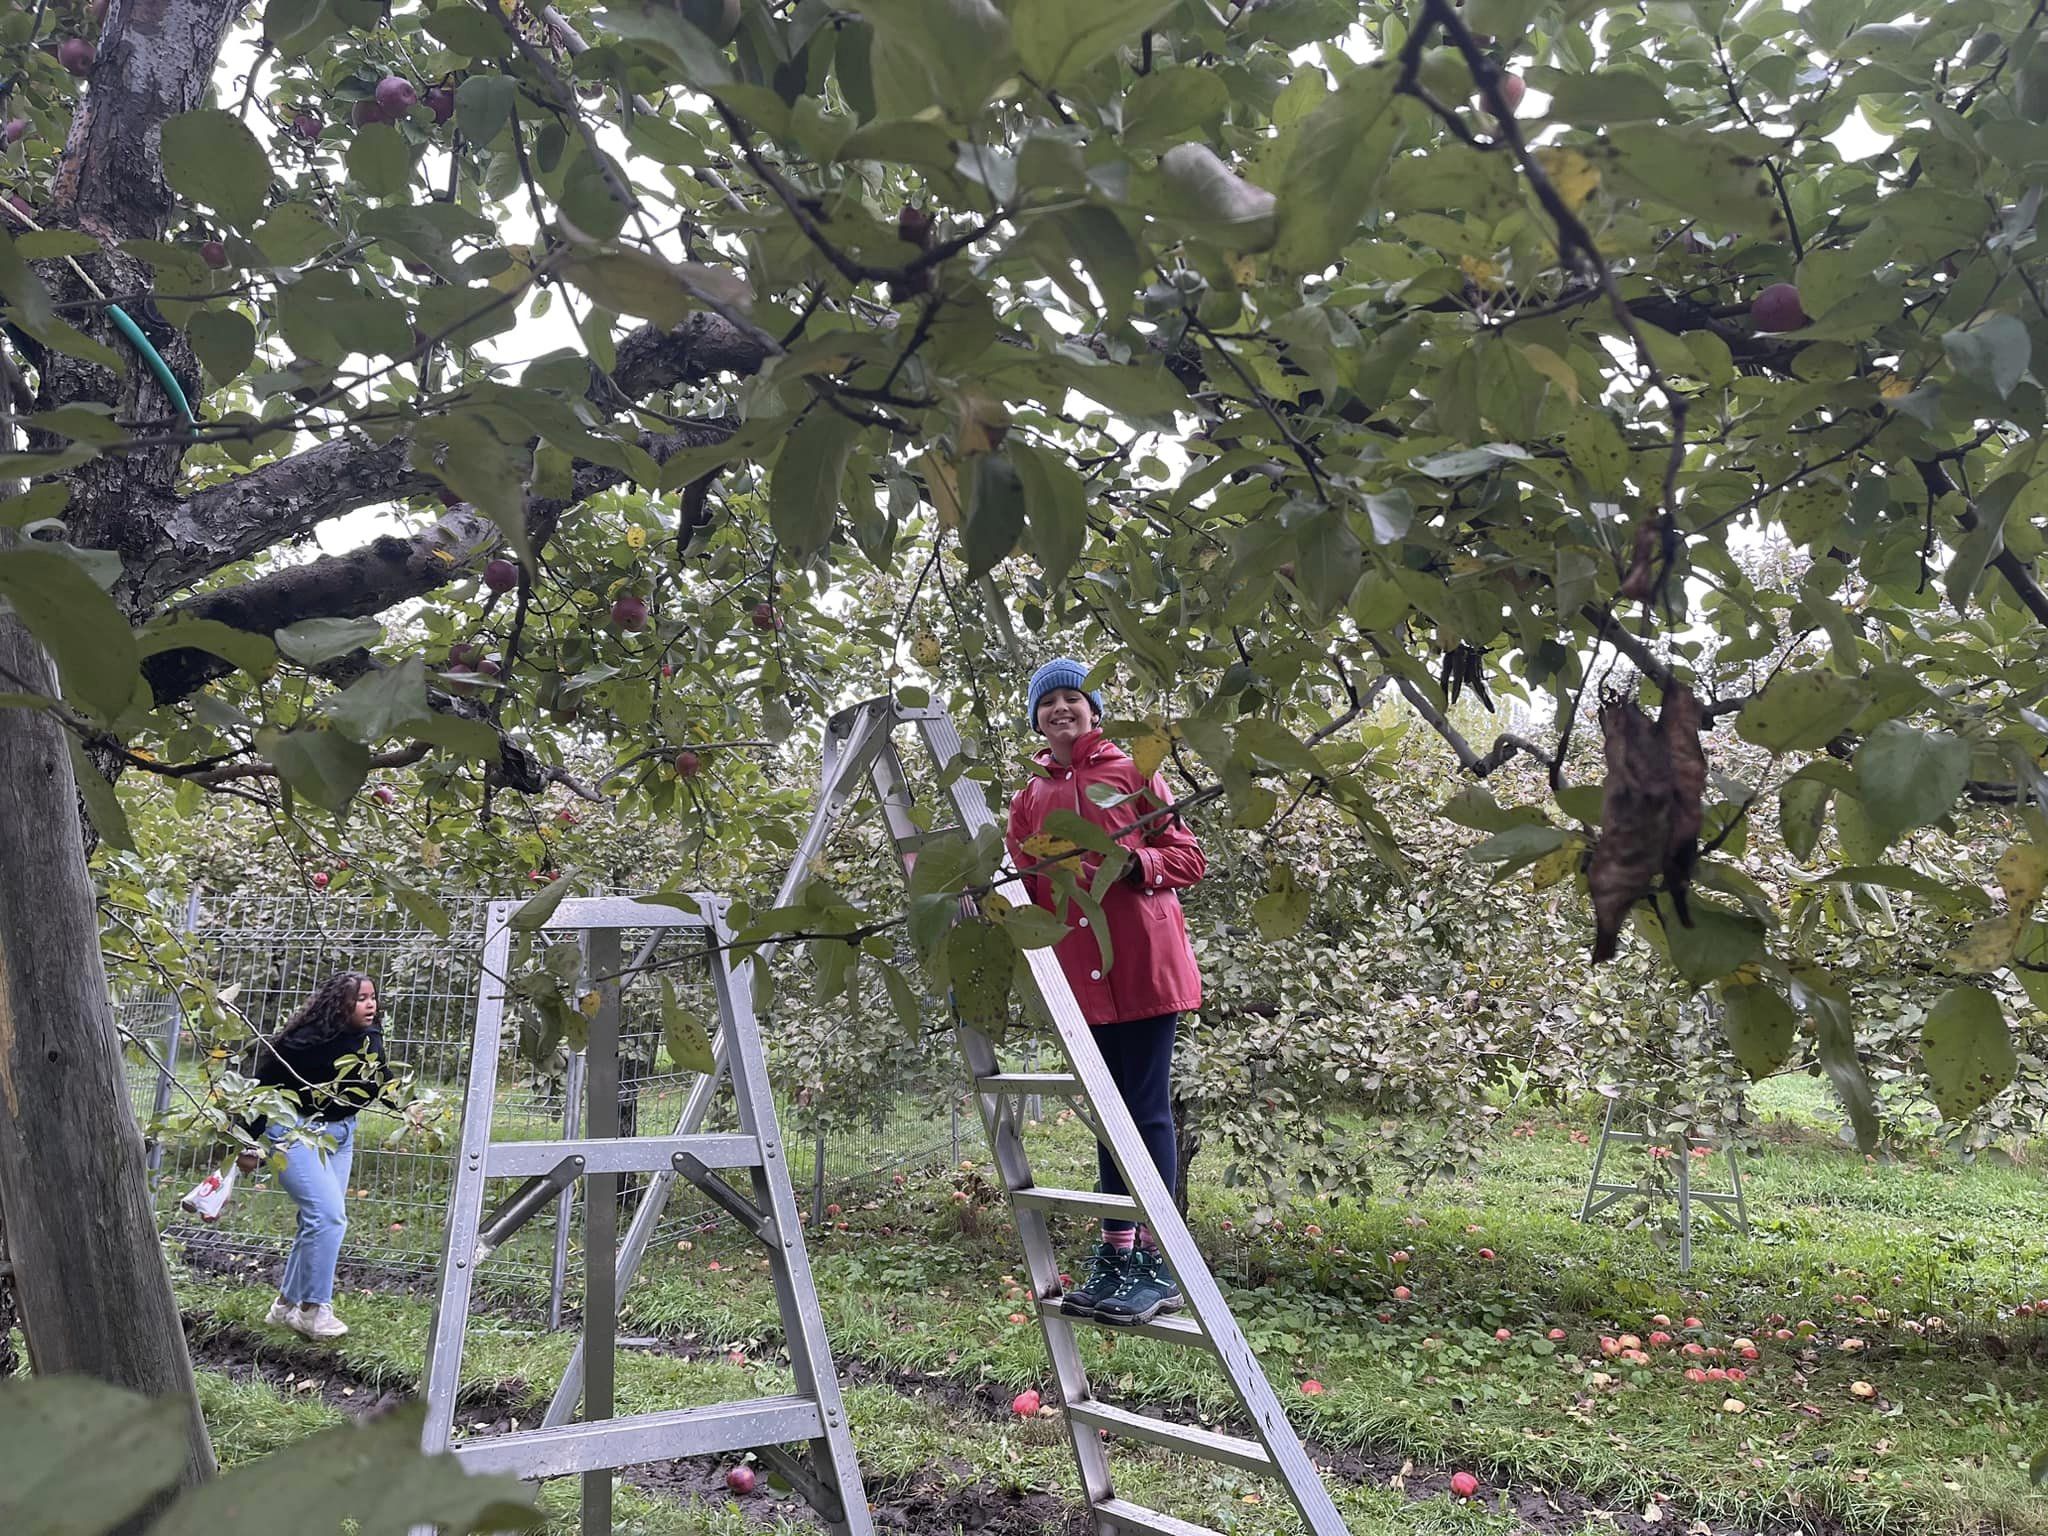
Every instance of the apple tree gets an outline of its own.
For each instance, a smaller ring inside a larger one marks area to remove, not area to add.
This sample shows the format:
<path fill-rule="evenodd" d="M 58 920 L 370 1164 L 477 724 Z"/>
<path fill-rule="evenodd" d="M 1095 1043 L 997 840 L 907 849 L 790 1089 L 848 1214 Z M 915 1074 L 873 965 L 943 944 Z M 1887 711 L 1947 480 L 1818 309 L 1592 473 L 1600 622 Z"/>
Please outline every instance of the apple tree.
<path fill-rule="evenodd" d="M 611 802 L 624 817 L 700 817 L 729 741 L 786 741 L 816 709 L 895 682 L 931 685 L 991 739 L 1011 729 L 1025 668 L 1055 647 L 1089 653 L 1196 815 L 1258 831 L 1306 795 L 1340 810 L 1389 872 L 1408 872 L 1361 720 L 1390 689 L 1473 782 L 1444 814 L 1484 834 L 1480 857 L 1568 891 L 1598 962 L 1624 955 L 1719 995 L 1764 1066 L 1803 1030 L 1866 1137 L 1875 1123 L 1850 990 L 1732 849 L 1751 816 L 1774 813 L 1820 882 L 1897 889 L 1970 933 L 1943 957 L 1920 1053 L 1942 1110 L 1967 1117 L 2013 1078 L 2019 1051 L 1998 978 L 2037 975 L 2044 880 L 2041 390 L 2031 354 L 2048 330 L 2036 236 L 2048 118 L 2039 8 L 2010 0 L 1606 3 L 1601 0 L 848 0 L 508 5 L 492 0 L 53 0 L 0 21 L 5 425 L 0 642 L 0 1190 L 37 1369 L 81 1368 L 157 1392 L 188 1385 L 123 1104 L 76 795 L 110 845 L 136 795 L 238 799 L 308 846 L 384 806 L 377 774 L 414 769 L 432 820 L 488 864 L 541 797 Z M 998 849 L 928 850 L 906 919 L 928 975 L 993 1008 L 1033 925 L 998 912 L 956 928 L 957 895 L 988 886 Z M 900 902 L 855 902 L 822 880 L 797 910 L 751 914 L 750 938 L 815 934 L 819 966 L 891 977 Z M 1928 839 L 1986 803 L 2012 819 L 1993 894 L 1928 877 Z M 1302 883 L 1276 839 L 1259 907 L 1274 936 L 1303 919 Z M 47 1189 L 91 1192 L 100 1223 L 57 1222 Z M 1011 765 L 986 741 L 972 770 L 998 797 Z M 1481 784 L 1512 762 L 1536 777 L 1504 802 Z M 1790 551 L 1763 579 L 1742 554 L 1762 541 Z M 378 877 L 425 898 L 422 873 L 395 860 Z"/>

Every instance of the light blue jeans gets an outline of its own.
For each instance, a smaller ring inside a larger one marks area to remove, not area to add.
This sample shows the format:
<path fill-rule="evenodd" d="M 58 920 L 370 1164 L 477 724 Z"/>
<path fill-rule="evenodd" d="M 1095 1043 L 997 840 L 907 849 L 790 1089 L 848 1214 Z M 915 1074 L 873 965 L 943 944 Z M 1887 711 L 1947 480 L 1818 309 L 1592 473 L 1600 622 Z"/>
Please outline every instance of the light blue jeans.
<path fill-rule="evenodd" d="M 282 1145 L 286 1163 L 277 1180 L 298 1206 L 297 1233 L 286 1262 L 279 1290 L 284 1301 L 295 1306 L 331 1303 L 338 1257 L 347 1228 L 345 1204 L 353 1158 L 355 1123 L 353 1118 L 332 1123 L 314 1120 L 291 1123 L 274 1121 L 264 1130 L 267 1138 Z M 325 1151 L 313 1140 L 284 1141 L 296 1129 L 310 1138 L 331 1137 L 334 1149 Z"/>

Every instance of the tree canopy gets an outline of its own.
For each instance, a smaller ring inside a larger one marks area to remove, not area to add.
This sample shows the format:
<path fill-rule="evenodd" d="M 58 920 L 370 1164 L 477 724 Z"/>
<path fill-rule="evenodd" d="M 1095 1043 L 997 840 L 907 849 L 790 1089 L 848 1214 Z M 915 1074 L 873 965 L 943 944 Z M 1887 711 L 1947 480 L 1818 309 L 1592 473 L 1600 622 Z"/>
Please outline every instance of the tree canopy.
<path fill-rule="evenodd" d="M 1441 813 L 1484 834 L 1474 858 L 1574 895 L 1599 953 L 1645 945 L 1685 988 L 1715 987 L 1742 1064 L 1768 1070 L 1805 1029 L 1865 1137 L 1875 1128 L 1848 979 L 1824 964 L 1800 890 L 1903 891 L 1969 933 L 1940 957 L 1921 1057 L 1944 1112 L 1967 1118 L 2014 1077 L 2012 1018 L 2045 973 L 2047 597 L 2035 572 L 2048 516 L 2035 345 L 2048 331 L 2036 232 L 2048 138 L 2042 4 L 1536 0 L 1017 0 L 624 0 L 607 7 L 240 0 L 53 1 L 0 22 L 10 229 L 0 239 L 9 436 L 0 593 L 55 660 L 62 698 L 6 678 L 0 732 L 34 712 L 63 720 L 100 837 L 124 841 L 120 795 L 160 779 L 189 815 L 218 793 L 300 821 L 384 815 L 377 774 L 417 766 L 433 813 L 492 831 L 546 790 L 722 824 L 741 847 L 758 778 L 729 742 L 786 742 L 813 712 L 888 686 L 931 689 L 1000 738 L 1034 658 L 1072 648 L 1115 679 L 1140 752 L 1254 835 L 1312 796 L 1340 808 L 1395 877 L 1409 864 L 1389 806 L 1406 793 L 1359 724 L 1396 694 L 1472 780 Z M 1928 840 L 1981 805 L 2010 840 L 1991 893 L 1931 865 Z M 876 914 L 821 886 L 801 912 L 761 915 L 755 932 L 866 932 Z M 1284 938 L 1309 908 L 1276 832 L 1258 926 Z M 993 875 L 996 848 L 936 861 L 925 910 Z M 311 536 L 369 508 L 388 509 L 361 547 L 308 557 Z M 1761 816 L 1805 870 L 1760 877 L 1745 842 Z"/>

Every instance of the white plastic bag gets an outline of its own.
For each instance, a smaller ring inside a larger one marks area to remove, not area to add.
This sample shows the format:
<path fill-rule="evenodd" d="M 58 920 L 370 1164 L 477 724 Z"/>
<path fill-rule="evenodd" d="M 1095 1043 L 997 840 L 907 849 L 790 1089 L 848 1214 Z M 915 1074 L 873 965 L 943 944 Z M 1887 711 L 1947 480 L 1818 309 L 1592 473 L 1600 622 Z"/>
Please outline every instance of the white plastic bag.
<path fill-rule="evenodd" d="M 203 1221 L 211 1223 L 219 1219 L 233 1192 L 239 1176 L 239 1169 L 236 1162 L 230 1161 L 224 1168 L 209 1175 L 190 1191 L 180 1202 L 182 1208 L 200 1216 Z"/>

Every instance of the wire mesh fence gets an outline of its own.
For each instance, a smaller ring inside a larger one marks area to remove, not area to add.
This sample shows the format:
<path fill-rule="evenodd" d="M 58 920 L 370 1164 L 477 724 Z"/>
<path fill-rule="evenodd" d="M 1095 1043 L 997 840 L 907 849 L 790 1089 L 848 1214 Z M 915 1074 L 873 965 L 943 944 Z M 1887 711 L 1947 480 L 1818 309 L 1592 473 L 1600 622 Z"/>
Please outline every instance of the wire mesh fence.
<path fill-rule="evenodd" d="M 274 1034 L 327 977 L 341 970 L 362 971 L 378 984 L 387 1056 L 414 1075 L 415 1087 L 437 1090 L 460 1107 L 470 1059 L 486 903 L 479 897 L 445 899 L 450 931 L 441 935 L 401 908 L 351 894 L 197 896 L 186 909 L 193 967 L 231 994 L 234 1007 L 264 1036 Z M 778 1033 L 816 1043 L 816 1022 L 792 1006 L 784 1032 L 774 1010 L 763 1020 L 794 1181 L 817 1222 L 828 1197 L 898 1172 L 961 1160 L 961 1136 L 978 1139 L 978 1126 L 920 1091 L 868 1102 L 858 1116 L 827 1115 L 781 1091 Z M 456 1143 L 452 1124 L 444 1147 L 430 1151 L 400 1117 L 374 1106 L 360 1117 L 343 1266 L 383 1279 L 425 1277 L 437 1267 Z M 292 1239 L 296 1209 L 266 1171 L 246 1178 L 218 1222 L 203 1223 L 180 1208 L 180 1198 L 211 1170 L 221 1148 L 172 1139 L 150 1149 L 159 1226 L 189 1250 L 242 1260 L 280 1255 Z M 203 1093 L 209 1071 L 231 1047 L 189 1027 L 175 995 L 142 989 L 116 997 L 117 1017 L 130 1041 L 129 1085 L 138 1116 L 146 1125 L 183 1095 Z M 621 1134 L 672 1134 L 696 1077 L 662 1058 L 662 983 L 646 977 L 627 984 L 621 1002 Z M 555 1322 L 574 1309 L 582 1268 L 574 1191 L 494 1254 L 479 1276 L 480 1284 L 546 1300 Z M 493 1139 L 542 1139 L 576 1134 L 581 1117 L 582 1062 L 564 1047 L 539 1066 L 514 1050 L 503 1051 L 493 1113 Z M 656 964 L 681 1005 L 714 1020 L 708 968 L 669 946 L 689 944 L 686 931 L 623 933 L 622 950 L 638 965 Z M 695 1191 L 679 1185 L 671 1195 L 655 1244 L 662 1249 L 716 1225 L 723 1214 Z M 939 1033 L 921 1042 L 929 1083 L 951 1082 L 952 1043 Z M 724 1099 L 706 1128 L 719 1129 Z"/>

